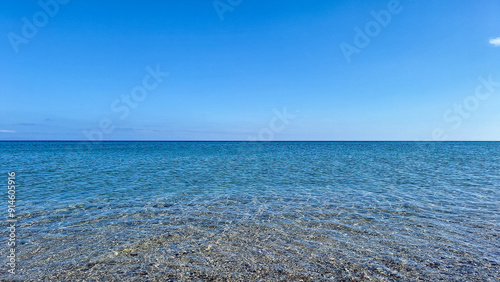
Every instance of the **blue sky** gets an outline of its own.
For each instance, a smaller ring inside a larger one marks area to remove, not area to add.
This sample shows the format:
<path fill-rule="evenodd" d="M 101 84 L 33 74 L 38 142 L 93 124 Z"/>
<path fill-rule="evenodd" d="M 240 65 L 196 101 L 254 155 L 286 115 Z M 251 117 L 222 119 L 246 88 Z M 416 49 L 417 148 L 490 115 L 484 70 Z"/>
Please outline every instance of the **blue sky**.
<path fill-rule="evenodd" d="M 11 1 L 0 2 L 0 74 L 0 140 L 318 140 L 500 140 L 500 1 L 433 1 L 429 0 L 373 1 L 262 1 L 258 0 L 182 1 Z"/>

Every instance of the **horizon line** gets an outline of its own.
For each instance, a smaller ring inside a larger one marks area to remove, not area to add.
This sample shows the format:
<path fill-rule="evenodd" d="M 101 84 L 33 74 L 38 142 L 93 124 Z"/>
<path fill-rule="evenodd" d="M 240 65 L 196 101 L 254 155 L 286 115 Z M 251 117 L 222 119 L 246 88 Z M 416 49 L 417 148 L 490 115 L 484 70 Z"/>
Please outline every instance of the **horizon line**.
<path fill-rule="evenodd" d="M 92 143 L 109 142 L 245 142 L 252 143 L 256 142 L 261 143 L 270 142 L 500 142 L 500 140 L 125 140 L 127 139 L 119 140 L 63 140 L 59 139 L 51 140 L 33 140 L 0 140 L 0 142 L 88 142 Z"/>

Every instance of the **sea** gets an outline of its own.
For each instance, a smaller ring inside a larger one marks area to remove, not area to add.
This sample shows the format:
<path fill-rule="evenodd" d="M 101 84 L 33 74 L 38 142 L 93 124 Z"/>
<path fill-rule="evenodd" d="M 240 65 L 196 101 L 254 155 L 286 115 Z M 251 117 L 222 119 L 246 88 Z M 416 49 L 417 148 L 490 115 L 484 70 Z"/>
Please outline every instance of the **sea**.
<path fill-rule="evenodd" d="M 500 142 L 61 142 L 16 142 L 2 141 L 0 145 L 1 200 L 0 209 L 3 224 L 0 242 L 0 280 L 5 281 L 277 281 L 500 281 Z M 9 217 L 8 176 L 15 172 L 15 197 L 13 217 Z M 9 256 L 13 248 L 15 255 L 15 274 L 10 273 Z M 15 247 L 8 246 L 12 232 L 15 237 Z M 6 228 L 15 224 L 15 231 Z"/>

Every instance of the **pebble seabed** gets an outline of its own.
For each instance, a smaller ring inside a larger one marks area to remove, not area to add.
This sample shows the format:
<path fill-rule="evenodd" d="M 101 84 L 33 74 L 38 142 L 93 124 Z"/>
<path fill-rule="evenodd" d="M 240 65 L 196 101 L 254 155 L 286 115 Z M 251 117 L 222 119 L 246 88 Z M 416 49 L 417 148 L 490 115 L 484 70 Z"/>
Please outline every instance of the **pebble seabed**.
<path fill-rule="evenodd" d="M 433 250 L 421 249 L 423 239 L 406 240 L 400 235 L 399 241 L 389 234 L 377 228 L 377 223 L 371 231 L 340 223 L 318 223 L 297 220 L 280 225 L 264 220 L 258 223 L 249 220 L 245 222 L 191 222 L 181 226 L 155 225 L 145 232 L 140 220 L 127 222 L 128 227 L 116 225 L 90 230 L 74 230 L 63 235 L 47 233 L 35 244 L 20 245 L 20 265 L 16 279 L 23 280 L 62 281 L 96 281 L 100 280 L 119 281 L 299 281 L 498 281 L 500 266 L 495 262 L 468 251 L 453 249 L 454 242 L 438 237 L 431 243 Z M 127 236 L 132 229 L 136 236 Z M 155 233 L 160 235 L 151 234 L 152 229 L 156 229 Z M 407 236 L 413 236 L 409 229 Z"/>

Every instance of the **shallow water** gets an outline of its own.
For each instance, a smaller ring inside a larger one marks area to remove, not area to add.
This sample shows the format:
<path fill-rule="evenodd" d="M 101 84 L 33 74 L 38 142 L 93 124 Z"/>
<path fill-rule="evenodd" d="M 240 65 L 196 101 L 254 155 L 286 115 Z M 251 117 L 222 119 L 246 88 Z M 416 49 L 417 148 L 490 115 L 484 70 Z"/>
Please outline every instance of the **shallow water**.
<path fill-rule="evenodd" d="M 452 281 L 499 281 L 500 271 L 500 142 L 450 142 L 442 143 L 408 142 L 113 142 L 96 143 L 72 142 L 0 142 L 0 166 L 6 189 L 8 171 L 16 171 L 18 256 L 17 275 L 5 274 L 7 266 L 3 263 L 0 279 L 31 279 L 74 280 L 107 278 L 111 280 L 301 280 Z M 6 262 L 7 242 L 4 234 L 0 256 Z"/>

